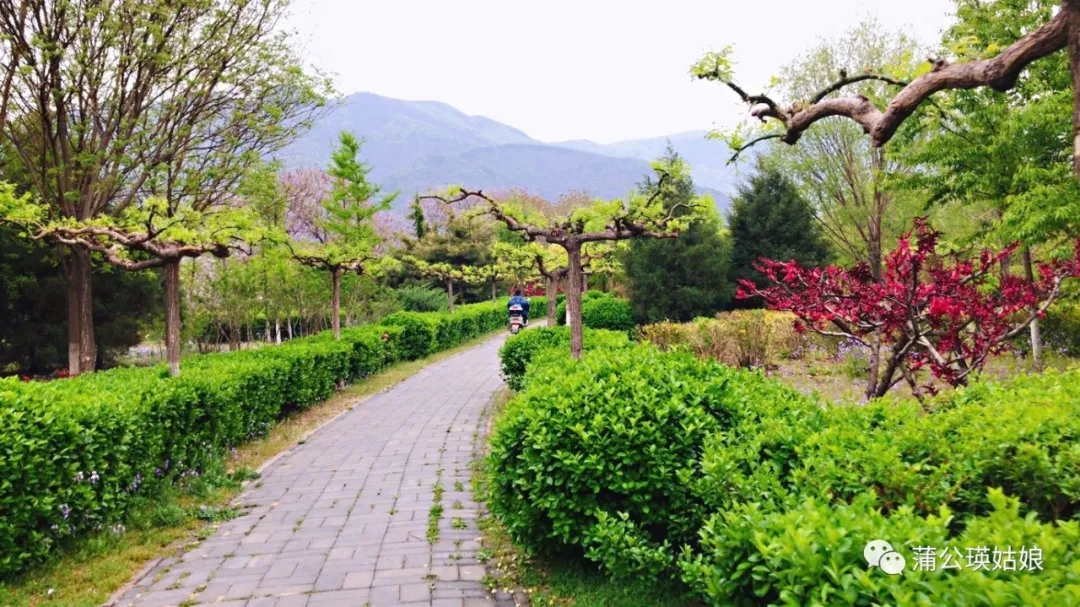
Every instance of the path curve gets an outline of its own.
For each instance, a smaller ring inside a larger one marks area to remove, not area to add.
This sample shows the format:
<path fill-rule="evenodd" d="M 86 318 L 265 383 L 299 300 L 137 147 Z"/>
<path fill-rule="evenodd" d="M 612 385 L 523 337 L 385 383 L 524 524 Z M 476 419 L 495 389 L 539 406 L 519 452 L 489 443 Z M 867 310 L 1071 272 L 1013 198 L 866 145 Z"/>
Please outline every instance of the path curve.
<path fill-rule="evenodd" d="M 484 431 L 478 426 L 486 406 L 503 383 L 498 372 L 497 352 L 505 334 L 426 368 L 334 419 L 271 464 L 239 498 L 249 512 L 220 526 L 213 535 L 185 554 L 158 564 L 113 604 L 122 607 L 154 607 L 208 605 L 223 607 L 303 607 L 320 605 L 347 607 L 411 605 L 467 607 L 496 605 L 483 586 L 484 566 L 476 561 L 479 534 L 475 522 L 480 507 L 472 499 L 470 479 L 474 443 Z M 433 546 L 427 539 L 429 512 L 434 502 L 433 487 L 440 478 L 445 489 L 439 539 Z"/>

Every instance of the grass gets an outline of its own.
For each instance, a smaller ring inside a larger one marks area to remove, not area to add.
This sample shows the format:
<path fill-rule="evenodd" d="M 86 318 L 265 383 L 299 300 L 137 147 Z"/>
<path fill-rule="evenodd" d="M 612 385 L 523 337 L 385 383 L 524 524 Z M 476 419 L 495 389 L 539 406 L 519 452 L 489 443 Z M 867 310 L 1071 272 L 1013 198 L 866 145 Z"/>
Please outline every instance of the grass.
<path fill-rule="evenodd" d="M 825 356 L 799 360 L 785 359 L 777 360 L 775 368 L 769 370 L 768 375 L 807 394 L 817 394 L 823 401 L 840 404 L 864 402 L 865 379 L 869 372 L 865 365 L 858 365 L 854 359 L 838 360 Z M 983 376 L 996 380 L 1005 380 L 1020 375 L 1034 372 L 1030 358 L 1011 354 L 989 357 L 983 370 Z M 1043 368 L 1063 370 L 1077 363 L 1077 359 L 1063 356 L 1054 352 L 1045 352 Z M 889 392 L 886 398 L 906 399 L 912 396 L 907 384 L 901 382 Z M 935 383 L 941 391 L 949 390 L 947 385 L 939 381 Z M 920 377 L 920 383 L 925 383 L 929 376 L 924 372 Z"/>
<path fill-rule="evenodd" d="M 255 479 L 254 470 L 272 457 L 300 442 L 306 434 L 357 404 L 357 400 L 383 390 L 411 376 L 426 366 L 450 357 L 491 338 L 499 329 L 451 349 L 414 361 L 402 362 L 345 389 L 328 399 L 275 425 L 265 437 L 251 441 L 222 458 L 219 470 L 209 470 L 202 476 L 182 486 L 164 488 L 133 507 L 125 523 L 126 531 L 118 534 L 108 530 L 83 538 L 74 545 L 61 550 L 52 561 L 15 579 L 0 582 L 0 605 L 7 607 L 98 607 L 152 560 L 176 553 L 183 546 L 209 537 L 218 523 L 241 514 L 231 503 L 240 491 L 242 481 Z"/>
<path fill-rule="evenodd" d="M 498 520 L 488 513 L 477 518 L 477 525 L 481 533 L 483 547 L 477 554 L 477 559 L 496 573 L 485 578 L 484 583 L 490 589 L 500 588 L 512 592 L 515 588 L 522 589 L 527 593 L 533 607 L 573 606 L 578 607 L 691 607 L 701 604 L 684 598 L 684 589 L 676 584 L 667 585 L 640 581 L 613 581 L 587 564 L 543 560 L 528 557 L 514 545 L 509 535 Z M 485 501 L 487 491 L 485 466 L 483 458 L 477 458 L 473 463 L 471 480 L 474 497 L 477 502 Z M 497 393 L 492 403 L 492 415 L 496 419 L 512 396 L 507 389 Z"/>

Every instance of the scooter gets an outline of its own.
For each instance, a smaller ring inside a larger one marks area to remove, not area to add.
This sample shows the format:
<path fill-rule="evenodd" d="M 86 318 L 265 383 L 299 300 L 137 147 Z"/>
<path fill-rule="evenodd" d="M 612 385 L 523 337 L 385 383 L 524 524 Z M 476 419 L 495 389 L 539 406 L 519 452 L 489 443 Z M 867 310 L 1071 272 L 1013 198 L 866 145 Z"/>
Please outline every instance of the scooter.
<path fill-rule="evenodd" d="M 520 304 L 514 304 L 509 307 L 510 318 L 509 319 L 509 325 L 511 334 L 516 335 L 524 325 L 523 309 Z"/>

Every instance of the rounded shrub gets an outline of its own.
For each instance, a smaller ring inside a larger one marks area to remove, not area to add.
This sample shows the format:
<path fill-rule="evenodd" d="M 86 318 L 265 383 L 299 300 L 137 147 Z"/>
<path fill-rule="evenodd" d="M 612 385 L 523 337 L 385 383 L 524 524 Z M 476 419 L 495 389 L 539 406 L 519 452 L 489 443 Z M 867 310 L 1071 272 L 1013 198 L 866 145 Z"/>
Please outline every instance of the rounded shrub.
<path fill-rule="evenodd" d="M 768 408 L 773 400 L 797 400 L 809 407 L 817 406 L 788 389 L 755 375 L 683 354 L 662 353 L 649 345 L 630 348 L 595 350 L 579 361 L 545 358 L 545 364 L 531 366 L 525 390 L 510 403 L 494 429 L 489 466 L 492 509 L 515 539 L 532 551 L 577 552 L 599 562 L 612 573 L 635 574 L 654 573 L 672 565 L 675 550 L 694 542 L 708 509 L 694 481 L 701 475 L 701 454 L 706 438 L 745 417 L 745 408 Z"/>
<path fill-rule="evenodd" d="M 433 320 L 434 314 L 429 314 L 413 312 L 397 312 L 386 317 L 382 320 L 382 324 L 402 327 L 404 331 L 399 342 L 399 350 L 403 360 L 414 360 L 425 357 L 436 349 L 437 321 Z"/>
<path fill-rule="evenodd" d="M 617 331 L 631 331 L 635 326 L 630 305 L 628 301 L 612 297 L 606 298 L 594 298 L 582 303 L 582 317 L 583 325 L 587 327 Z"/>
<path fill-rule="evenodd" d="M 558 325 L 566 325 L 566 306 L 567 306 L 565 294 L 560 294 L 557 298 L 558 302 L 556 310 L 556 321 Z M 583 307 L 585 302 L 599 299 L 615 297 L 612 293 L 596 290 L 589 290 L 582 294 Z"/>
<path fill-rule="evenodd" d="M 1045 521 L 1075 518 L 1080 512 L 1077 489 L 1080 485 L 1080 370 L 1021 377 L 1004 384 L 978 383 L 952 393 L 937 402 L 929 416 L 914 401 L 897 405 L 878 403 L 856 408 L 836 408 L 829 411 L 825 427 L 807 438 L 791 476 L 800 492 L 815 495 L 828 494 L 847 501 L 870 485 L 880 497 L 880 506 L 887 511 L 909 505 L 922 514 L 931 514 L 946 506 L 960 518 L 989 512 L 986 487 L 1000 487 Z"/>
<path fill-rule="evenodd" d="M 548 349 L 562 350 L 568 358 L 571 338 L 570 329 L 565 327 L 540 327 L 524 331 L 507 339 L 499 351 L 502 373 L 509 387 L 517 392 L 523 388 L 527 368 L 538 352 Z M 625 334 L 607 331 L 586 329 L 583 334 L 583 350 L 629 347 L 630 342 Z"/>

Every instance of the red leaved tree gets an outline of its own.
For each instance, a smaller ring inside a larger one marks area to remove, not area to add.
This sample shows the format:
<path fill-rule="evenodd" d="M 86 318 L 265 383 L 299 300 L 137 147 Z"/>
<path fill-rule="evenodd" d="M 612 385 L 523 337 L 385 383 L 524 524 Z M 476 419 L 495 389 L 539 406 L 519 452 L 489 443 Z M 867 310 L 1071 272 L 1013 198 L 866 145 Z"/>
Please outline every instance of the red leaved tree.
<path fill-rule="evenodd" d="M 900 381 L 907 381 L 916 397 L 922 400 L 926 392 L 933 392 L 932 385 L 920 386 L 916 378 L 917 371 L 927 366 L 933 376 L 954 386 L 966 384 L 971 374 L 981 369 L 989 356 L 1011 349 L 1011 339 L 1023 332 L 1034 319 L 1041 316 L 1059 295 L 1062 282 L 1067 278 L 1080 276 L 1080 241 L 1073 259 L 1058 259 L 1040 265 L 1036 279 L 996 274 L 994 266 L 1015 249 L 1015 244 L 997 253 L 985 249 L 977 260 L 964 260 L 947 263 L 935 252 L 940 234 L 921 218 L 915 220 L 914 229 L 900 237 L 897 248 L 887 255 L 885 271 L 880 281 L 875 280 L 864 262 L 847 269 L 832 266 L 824 268 L 805 268 L 793 261 L 786 262 L 762 259 L 754 265 L 771 284 L 762 288 L 747 280 L 740 281 L 737 298 L 762 297 L 770 309 L 790 311 L 797 315 L 796 329 L 844 338 L 869 347 L 865 339 L 879 331 L 886 349 L 884 363 L 876 385 L 867 386 L 867 397 L 881 397 Z"/>

